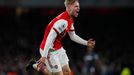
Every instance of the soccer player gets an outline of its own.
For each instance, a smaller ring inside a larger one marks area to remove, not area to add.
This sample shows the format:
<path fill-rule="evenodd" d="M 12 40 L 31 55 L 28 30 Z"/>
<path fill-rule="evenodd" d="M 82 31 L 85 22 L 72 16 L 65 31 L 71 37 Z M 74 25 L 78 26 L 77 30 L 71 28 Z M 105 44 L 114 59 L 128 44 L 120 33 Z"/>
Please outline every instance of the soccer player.
<path fill-rule="evenodd" d="M 87 41 L 81 38 L 77 35 L 75 34 L 75 30 L 73 25 L 74 23 L 74 17 L 77 17 L 79 13 L 80 9 L 78 0 L 65 0 L 65 3 L 66 11 L 63 12 L 51 21 L 46 28 L 44 33 L 44 37 L 40 46 L 40 50 L 41 58 L 37 61 L 39 62 L 32 62 L 32 67 L 38 71 L 42 71 L 45 75 L 47 74 L 50 75 L 52 74 L 53 75 L 70 75 L 69 60 L 65 50 L 62 46 L 61 42 L 63 37 L 68 33 L 70 37 L 73 41 L 78 43 L 92 48 L 95 44 L 95 41 L 92 39 L 90 39 Z M 28 70 L 31 64 L 29 65 L 28 65 L 26 69 Z"/>

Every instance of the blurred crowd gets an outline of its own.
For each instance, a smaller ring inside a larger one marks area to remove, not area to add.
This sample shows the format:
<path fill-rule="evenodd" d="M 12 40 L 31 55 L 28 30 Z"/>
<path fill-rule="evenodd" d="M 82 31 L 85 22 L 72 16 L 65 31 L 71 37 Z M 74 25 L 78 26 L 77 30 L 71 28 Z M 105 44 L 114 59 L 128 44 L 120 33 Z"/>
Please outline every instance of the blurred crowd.
<path fill-rule="evenodd" d="M 35 9 L 37 10 L 30 8 L 32 9 L 23 8 L 23 9 L 19 7 L 17 8 L 0 8 L 0 19 L 1 21 L 0 30 L 0 75 L 42 75 L 42 73 L 39 73 L 35 71 L 25 71 L 25 67 L 29 60 L 32 58 L 38 59 L 40 57 L 39 52 L 39 47 L 41 40 L 42 40 L 45 26 L 49 23 L 49 21 L 55 17 L 57 13 L 59 13 L 64 9 L 60 9 L 60 11 L 55 11 L 51 9 L 41 10 L 43 11 L 39 10 L 42 8 Z M 79 45 L 67 40 L 63 40 L 63 42 L 67 42 L 64 44 L 68 51 L 67 52 L 68 55 L 70 60 L 70 64 L 73 75 L 133 75 L 134 69 L 133 58 L 133 54 L 131 53 L 132 47 L 127 45 L 129 48 L 124 47 L 126 49 L 130 49 L 128 50 L 130 54 L 130 55 L 122 48 L 118 48 L 118 47 L 113 45 L 113 47 L 109 46 L 113 49 L 109 50 L 107 49 L 108 45 L 111 40 L 111 38 L 107 38 L 110 40 L 104 41 L 106 40 L 101 41 L 96 38 L 97 43 L 96 48 L 91 50 L 85 47 Z M 84 31 L 84 25 L 82 29 L 81 26 L 76 27 L 81 30 L 75 30 L 83 33 L 79 33 L 77 34 L 83 35 L 87 32 L 88 33 L 87 31 Z M 81 19 L 85 18 L 85 15 L 78 17 L 82 21 L 78 21 L 78 23 L 82 22 L 84 20 Z M 89 17 L 93 17 L 87 14 L 91 14 L 91 12 L 84 11 L 83 13 L 84 13 Z M 91 34 L 96 32 L 97 34 L 98 30 L 94 32 L 92 29 L 88 31 L 91 33 Z M 97 12 L 95 16 L 101 17 Z M 88 36 L 89 34 L 84 36 L 84 38 Z M 91 26 L 87 26 L 88 28 L 93 27 Z M 67 45 L 72 45 L 71 47 Z M 122 49 L 123 50 L 118 50 L 118 49 Z M 82 15 L 82 13 L 79 14 Z M 67 37 L 66 37 L 64 38 L 69 38 Z M 118 46 L 121 47 L 123 46 Z"/>

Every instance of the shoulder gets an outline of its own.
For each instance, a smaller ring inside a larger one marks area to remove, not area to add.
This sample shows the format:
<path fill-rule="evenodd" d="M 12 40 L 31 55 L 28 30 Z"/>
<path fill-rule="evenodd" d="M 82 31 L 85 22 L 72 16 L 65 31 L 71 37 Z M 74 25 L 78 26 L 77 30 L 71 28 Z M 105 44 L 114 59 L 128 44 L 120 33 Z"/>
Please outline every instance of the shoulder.
<path fill-rule="evenodd" d="M 65 12 L 63 12 L 56 17 L 58 19 L 60 19 L 65 17 Z"/>
<path fill-rule="evenodd" d="M 59 32 L 60 33 L 64 31 L 67 27 L 68 23 L 65 19 L 61 19 L 57 20 L 54 24 L 53 28 Z"/>
<path fill-rule="evenodd" d="M 61 27 L 66 27 L 68 23 L 67 20 L 63 19 L 60 19 L 56 21 L 55 20 L 54 27 L 58 27 L 56 26 Z"/>

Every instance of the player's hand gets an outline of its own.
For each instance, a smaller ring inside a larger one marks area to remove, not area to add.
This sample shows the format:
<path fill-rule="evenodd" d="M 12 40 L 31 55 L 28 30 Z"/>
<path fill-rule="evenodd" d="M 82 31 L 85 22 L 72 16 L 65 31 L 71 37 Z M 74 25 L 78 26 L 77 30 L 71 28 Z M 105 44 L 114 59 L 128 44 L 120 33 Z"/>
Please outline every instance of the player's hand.
<path fill-rule="evenodd" d="M 87 44 L 88 48 L 94 49 L 93 48 L 95 47 L 95 43 L 96 41 L 91 38 L 92 39 L 89 39 Z"/>
<path fill-rule="evenodd" d="M 45 69 L 46 67 L 45 62 L 46 58 L 45 57 L 41 57 L 38 62 L 37 69 L 39 71 L 41 71 Z"/>

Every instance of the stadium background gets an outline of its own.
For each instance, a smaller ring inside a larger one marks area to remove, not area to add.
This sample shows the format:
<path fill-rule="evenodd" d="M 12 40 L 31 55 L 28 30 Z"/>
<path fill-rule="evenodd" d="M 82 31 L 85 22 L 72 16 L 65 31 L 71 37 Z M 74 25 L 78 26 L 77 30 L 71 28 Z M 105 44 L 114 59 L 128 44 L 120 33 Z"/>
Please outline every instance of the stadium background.
<path fill-rule="evenodd" d="M 0 75 L 38 75 L 42 74 L 35 71 L 25 72 L 24 68 L 29 59 L 33 58 L 38 59 L 40 56 L 38 50 L 39 50 L 39 46 L 42 40 L 45 27 L 52 19 L 60 13 L 65 10 L 64 3 L 63 5 L 64 0 L 0 0 Z M 103 62 L 103 66 L 111 73 L 105 75 L 120 75 L 121 71 L 125 66 L 129 67 L 131 71 L 131 75 L 133 75 L 134 69 L 134 58 L 133 60 L 134 54 L 134 46 L 133 41 L 134 43 L 133 37 L 134 39 L 133 33 L 134 35 L 133 27 L 134 23 L 133 19 L 134 15 L 134 1 L 132 0 L 79 0 L 81 9 L 80 13 L 78 17 L 75 21 L 75 27 L 76 33 L 80 36 L 85 39 L 87 39 L 90 37 L 96 39 L 96 43 L 95 52 L 100 56 L 100 60 Z M 71 67 L 74 73 L 74 75 L 81 75 L 83 57 L 86 52 L 86 47 L 73 42 L 72 42 L 68 36 L 66 36 L 63 40 L 64 44 L 63 42 L 64 47 L 67 51 L 68 56 L 69 56 Z"/>

